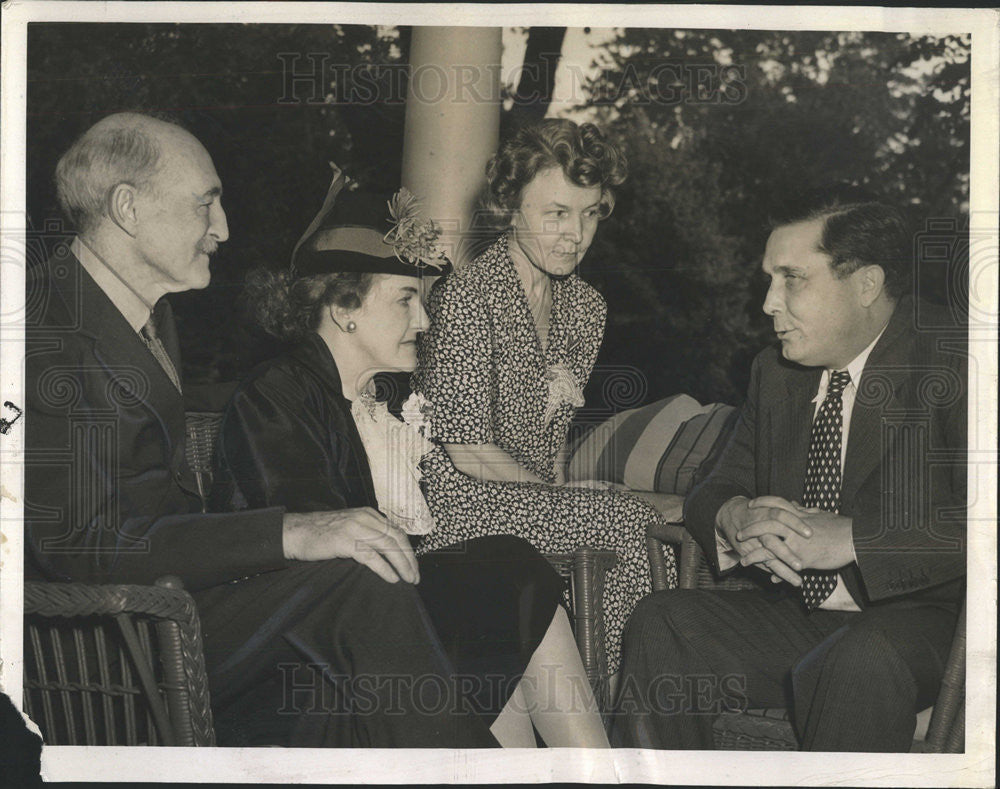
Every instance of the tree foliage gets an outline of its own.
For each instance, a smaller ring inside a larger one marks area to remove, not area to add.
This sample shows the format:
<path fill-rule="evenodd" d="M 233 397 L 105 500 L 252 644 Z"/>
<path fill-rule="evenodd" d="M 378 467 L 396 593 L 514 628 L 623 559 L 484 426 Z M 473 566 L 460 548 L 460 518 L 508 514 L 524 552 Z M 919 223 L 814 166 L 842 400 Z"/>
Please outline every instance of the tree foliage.
<path fill-rule="evenodd" d="M 869 185 L 926 216 L 959 217 L 967 210 L 969 161 L 969 43 L 967 38 L 864 33 L 643 29 L 627 29 L 606 48 L 607 66 L 592 80 L 584 109 L 627 149 L 632 172 L 581 271 L 607 297 L 610 309 L 606 340 L 587 402 L 607 402 L 608 376 L 626 367 L 642 378 L 633 395 L 646 400 L 684 391 L 704 400 L 740 400 L 752 356 L 767 339 L 762 283 L 757 273 L 770 205 L 803 187 L 840 179 Z M 318 206 L 330 178 L 325 162 L 334 161 L 363 186 L 385 191 L 395 187 L 400 177 L 409 29 L 338 25 L 223 24 L 32 24 L 28 36 L 28 208 L 30 221 L 39 231 L 58 214 L 51 177 L 58 157 L 78 134 L 107 113 L 129 109 L 167 111 L 177 115 L 207 145 L 223 181 L 231 235 L 213 266 L 213 283 L 206 291 L 171 296 L 179 320 L 187 382 L 234 380 L 272 349 L 240 327 L 237 296 L 246 270 L 258 264 L 285 265 L 292 246 Z M 516 125 L 516 115 L 541 115 L 551 91 L 554 68 L 544 68 L 536 85 L 522 78 L 512 98 L 538 95 L 538 103 L 516 101 L 504 128 Z M 531 29 L 527 60 L 553 62 L 564 29 Z"/>
<path fill-rule="evenodd" d="M 30 24 L 28 42 L 28 204 L 30 221 L 37 229 L 59 214 L 51 178 L 57 160 L 76 136 L 108 113 L 125 110 L 166 112 L 178 118 L 207 146 L 222 180 L 231 235 L 213 264 L 213 282 L 207 290 L 171 296 L 185 352 L 185 381 L 201 383 L 234 380 L 274 349 L 259 336 L 245 334 L 244 321 L 233 320 L 245 272 L 257 264 L 284 265 L 297 238 L 320 205 L 331 177 L 327 161 L 334 161 L 362 185 L 385 191 L 399 185 L 406 82 L 399 79 L 405 66 L 408 32 L 357 25 L 81 24 Z"/>
<path fill-rule="evenodd" d="M 744 389 L 752 356 L 767 340 L 769 323 L 760 311 L 765 286 L 757 272 L 771 209 L 802 189 L 840 181 L 863 185 L 910 209 L 916 222 L 933 217 L 959 218 L 967 210 L 969 162 L 969 37 L 918 38 L 891 33 L 628 29 L 608 46 L 609 63 L 591 82 L 585 107 L 597 113 L 602 126 L 629 151 L 632 176 L 612 217 L 601 230 L 591 257 L 605 261 L 600 287 L 610 300 L 608 340 L 600 363 L 611 366 L 623 363 L 645 371 L 653 395 L 684 391 L 704 399 L 738 401 Z M 944 298 L 940 276 L 922 288 Z"/>

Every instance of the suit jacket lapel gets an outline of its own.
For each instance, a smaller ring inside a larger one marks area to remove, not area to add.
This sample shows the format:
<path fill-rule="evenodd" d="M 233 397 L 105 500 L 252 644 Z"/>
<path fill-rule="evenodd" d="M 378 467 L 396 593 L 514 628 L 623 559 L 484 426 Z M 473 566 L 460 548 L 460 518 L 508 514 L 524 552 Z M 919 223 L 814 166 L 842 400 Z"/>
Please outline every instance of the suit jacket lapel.
<path fill-rule="evenodd" d="M 79 323 L 80 333 L 92 339 L 95 358 L 105 369 L 115 386 L 108 396 L 122 407 L 137 406 L 147 408 L 162 426 L 172 464 L 176 469 L 182 465 L 184 449 L 184 414 L 183 401 L 167 375 L 129 323 L 74 257 L 77 267 L 80 292 L 80 306 Z M 173 349 L 172 358 L 179 362 L 175 329 L 169 307 L 165 307 L 163 313 Z M 72 294 L 60 292 L 62 299 L 70 298 Z"/>
<path fill-rule="evenodd" d="M 876 403 L 872 404 L 863 400 L 862 395 L 865 386 L 870 386 L 874 376 L 869 371 L 869 363 L 862 374 L 861 383 L 852 413 L 848 439 L 847 451 L 841 488 L 842 512 L 849 515 L 843 508 L 849 506 L 862 482 L 880 462 L 882 452 L 881 439 L 881 407 Z M 885 386 L 884 380 L 879 386 Z"/>
<path fill-rule="evenodd" d="M 770 408 L 775 445 L 772 449 L 771 490 L 790 500 L 801 501 L 803 491 L 814 410 L 815 406 L 813 402 L 823 371 L 796 367 L 789 369 L 785 380 L 786 386 L 785 397 L 775 399 Z"/>
<path fill-rule="evenodd" d="M 900 409 L 900 395 L 911 373 L 906 362 L 905 328 L 912 317 L 912 299 L 904 298 L 897 306 L 884 333 L 875 346 L 865 365 L 858 388 L 852 413 L 842 485 L 841 500 L 849 505 L 860 486 L 881 461 L 884 450 L 882 443 L 882 421 L 885 413 Z"/>
<path fill-rule="evenodd" d="M 170 303 L 165 298 L 161 298 L 155 307 L 154 316 L 161 341 L 168 355 L 172 361 L 179 375 L 181 370 L 181 355 L 178 334 Z"/>

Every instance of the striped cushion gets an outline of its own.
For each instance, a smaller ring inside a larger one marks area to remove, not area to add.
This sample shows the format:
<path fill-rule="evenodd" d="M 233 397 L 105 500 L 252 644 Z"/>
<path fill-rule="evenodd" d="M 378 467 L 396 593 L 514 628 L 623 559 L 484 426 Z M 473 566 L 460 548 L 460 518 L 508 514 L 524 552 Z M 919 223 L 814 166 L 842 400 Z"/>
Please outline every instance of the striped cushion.
<path fill-rule="evenodd" d="M 572 446 L 567 476 L 569 481 L 596 479 L 624 484 L 631 489 L 685 495 L 691 490 L 697 474 L 699 481 L 708 470 L 706 461 L 713 463 L 724 445 L 736 416 L 736 408 L 723 404 L 701 405 L 688 395 L 680 394 L 642 407 L 621 412 L 588 432 Z"/>

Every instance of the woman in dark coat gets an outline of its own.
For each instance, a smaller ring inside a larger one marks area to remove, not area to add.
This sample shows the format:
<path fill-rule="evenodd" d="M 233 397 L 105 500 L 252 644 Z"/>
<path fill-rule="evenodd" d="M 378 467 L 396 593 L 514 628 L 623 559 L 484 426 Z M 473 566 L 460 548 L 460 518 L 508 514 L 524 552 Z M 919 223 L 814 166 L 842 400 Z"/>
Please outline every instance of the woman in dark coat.
<path fill-rule="evenodd" d="M 278 505 L 293 511 L 336 510 L 348 518 L 376 519 L 387 532 L 401 528 L 415 543 L 435 525 L 420 488 L 420 462 L 430 453 L 442 453 L 420 433 L 419 425 L 399 421 L 375 395 L 373 376 L 381 371 L 412 371 L 416 364 L 416 336 L 427 327 L 419 279 L 427 265 L 443 265 L 434 245 L 434 227 L 415 218 L 412 197 L 402 189 L 389 204 L 363 195 L 345 194 L 328 217 L 341 184 L 336 180 L 325 206 L 296 249 L 292 271 L 275 274 L 260 272 L 249 282 L 249 297 L 265 330 L 296 343 L 288 352 L 258 367 L 235 393 L 224 420 L 219 444 L 216 504 L 231 509 Z M 537 551 L 519 537 L 498 536 L 466 541 L 420 557 L 418 592 L 475 709 L 492 720 L 491 731 L 502 746 L 534 746 L 532 723 L 549 746 L 607 747 L 607 741 L 560 598 L 563 583 Z M 392 566 L 372 550 L 366 565 L 389 581 L 398 580 Z M 397 224 L 389 230 L 389 213 Z"/>

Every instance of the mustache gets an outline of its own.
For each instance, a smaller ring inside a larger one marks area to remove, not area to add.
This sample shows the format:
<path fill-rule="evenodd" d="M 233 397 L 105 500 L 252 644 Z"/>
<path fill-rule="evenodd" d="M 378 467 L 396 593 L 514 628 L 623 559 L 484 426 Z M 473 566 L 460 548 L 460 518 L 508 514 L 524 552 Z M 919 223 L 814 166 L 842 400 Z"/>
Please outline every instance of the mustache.
<path fill-rule="evenodd" d="M 213 256 L 218 252 L 219 246 L 218 242 L 210 241 L 203 241 L 198 246 L 199 251 L 209 256 Z"/>

